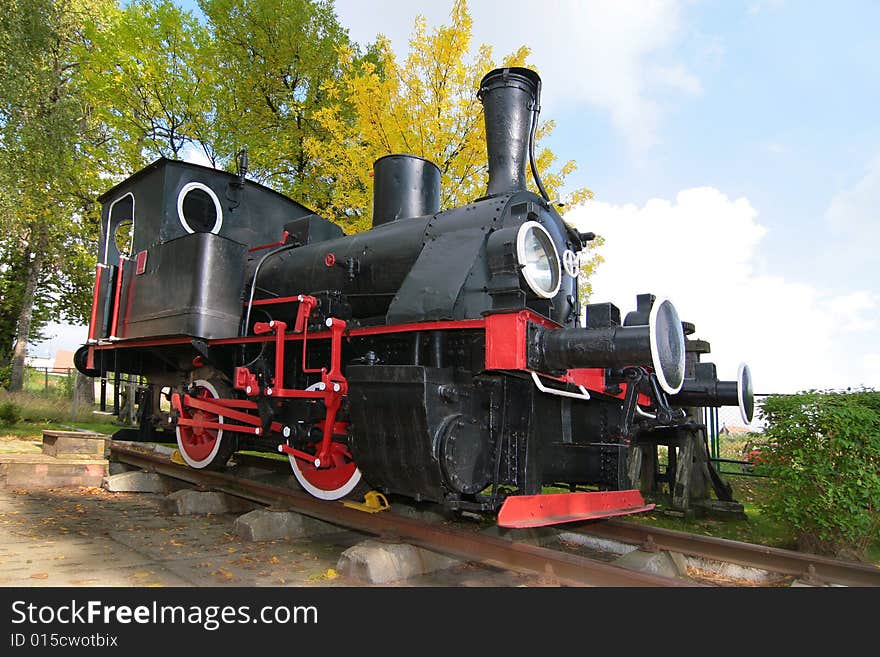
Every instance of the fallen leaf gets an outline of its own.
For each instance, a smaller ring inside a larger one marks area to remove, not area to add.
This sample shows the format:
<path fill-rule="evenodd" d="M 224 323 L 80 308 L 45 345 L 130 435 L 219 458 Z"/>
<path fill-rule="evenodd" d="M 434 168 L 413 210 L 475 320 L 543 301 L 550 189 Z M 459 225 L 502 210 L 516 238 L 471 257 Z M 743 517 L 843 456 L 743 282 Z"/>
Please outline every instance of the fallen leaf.
<path fill-rule="evenodd" d="M 35 579 L 46 579 L 49 577 L 48 573 L 35 573 L 30 575 L 30 578 Z"/>
<path fill-rule="evenodd" d="M 335 579 L 339 576 L 337 571 L 332 568 L 328 568 L 327 570 L 321 573 L 314 574 L 309 576 L 307 581 L 312 581 L 331 580 Z"/>

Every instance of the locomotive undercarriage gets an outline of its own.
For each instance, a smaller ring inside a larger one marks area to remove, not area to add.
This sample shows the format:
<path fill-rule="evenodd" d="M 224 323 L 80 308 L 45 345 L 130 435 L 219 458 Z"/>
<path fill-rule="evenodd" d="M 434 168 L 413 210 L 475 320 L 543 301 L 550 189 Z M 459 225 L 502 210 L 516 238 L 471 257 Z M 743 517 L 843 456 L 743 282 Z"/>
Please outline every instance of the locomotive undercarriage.
<path fill-rule="evenodd" d="M 631 437 L 638 428 L 658 423 L 657 411 L 665 406 L 662 394 L 645 370 L 595 371 L 608 384 L 604 390 L 593 390 L 590 401 L 571 398 L 582 394 L 577 387 L 542 375 L 544 391 L 538 388 L 529 371 L 486 369 L 486 341 L 493 338 L 483 327 L 458 329 L 461 323 L 449 322 L 434 330 L 359 329 L 338 341 L 339 363 L 344 366 L 346 389 L 328 431 L 328 400 L 317 395 L 334 357 L 333 340 L 325 333 L 299 335 L 288 333 L 244 340 L 192 341 L 162 344 L 163 359 L 153 357 L 156 345 L 105 351 L 109 362 L 101 362 L 101 350 L 95 350 L 97 367 L 143 374 L 152 384 L 154 400 L 161 386 L 173 388 L 176 403 L 171 414 L 160 412 L 158 403 L 144 405 L 143 421 L 166 430 L 174 426 L 185 459 L 195 467 L 222 467 L 235 450 L 286 451 L 298 478 L 320 496 L 334 497 L 356 478 L 383 492 L 438 503 L 453 509 L 496 511 L 509 495 L 538 495 L 547 485 L 569 491 L 630 489 L 634 486 L 627 468 Z M 307 398 L 278 398 L 276 363 L 281 362 L 283 388 L 313 395 Z M 332 466 L 315 467 L 314 462 L 329 431 Z"/>

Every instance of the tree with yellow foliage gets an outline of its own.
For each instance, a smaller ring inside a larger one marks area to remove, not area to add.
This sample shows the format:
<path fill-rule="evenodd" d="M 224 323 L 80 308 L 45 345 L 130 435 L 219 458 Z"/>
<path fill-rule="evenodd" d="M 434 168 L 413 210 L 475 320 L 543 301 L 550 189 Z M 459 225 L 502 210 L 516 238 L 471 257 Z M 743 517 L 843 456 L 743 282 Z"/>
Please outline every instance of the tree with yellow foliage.
<path fill-rule="evenodd" d="M 354 59 L 351 49 L 341 50 L 342 77 L 327 83 L 326 90 L 334 102 L 316 113 L 314 119 L 335 137 L 333 142 L 311 140 L 305 147 L 320 169 L 335 182 L 335 192 L 324 210 L 349 229 L 360 230 L 369 226 L 372 190 L 372 163 L 381 156 L 395 153 L 410 153 L 436 162 L 442 173 L 442 208 L 462 205 L 484 194 L 488 177 L 482 108 L 476 94 L 482 76 L 496 66 L 489 46 L 481 45 L 471 63 L 465 61 L 471 46 L 472 20 L 465 0 L 456 0 L 451 13 L 451 23 L 428 33 L 424 17 L 417 17 L 406 62 L 400 65 L 386 38 L 378 37 L 379 63 Z M 538 168 L 549 194 L 554 197 L 576 165 L 570 161 L 554 172 L 551 168 L 557 158 L 545 147 L 537 154 Z M 503 58 L 503 66 L 525 66 L 530 50 L 524 46 Z M 578 202 L 592 196 L 585 188 L 572 194 L 571 202 Z M 552 132 L 553 122 L 545 122 L 538 129 L 539 138 Z"/>

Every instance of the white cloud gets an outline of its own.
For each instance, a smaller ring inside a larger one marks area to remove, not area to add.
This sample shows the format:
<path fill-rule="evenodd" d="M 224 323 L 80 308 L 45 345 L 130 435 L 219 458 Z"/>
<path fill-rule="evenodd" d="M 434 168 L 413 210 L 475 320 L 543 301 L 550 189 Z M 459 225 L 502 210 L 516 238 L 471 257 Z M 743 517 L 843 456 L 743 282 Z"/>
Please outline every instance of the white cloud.
<path fill-rule="evenodd" d="M 840 192 L 833 197 L 825 213 L 825 217 L 833 229 L 840 233 L 847 234 L 871 230 L 876 231 L 880 223 L 880 155 L 869 166 L 866 174 L 851 187 Z M 875 234 L 880 237 L 880 232 Z"/>
<path fill-rule="evenodd" d="M 877 317 L 866 317 L 865 313 L 870 313 L 880 306 L 880 297 L 865 291 L 857 291 L 832 299 L 829 303 L 829 309 L 837 321 L 841 332 L 848 333 L 875 330 L 879 327 Z"/>
<path fill-rule="evenodd" d="M 866 373 L 867 380 L 876 381 L 880 380 L 880 353 L 870 353 L 865 355 L 864 360 L 864 369 Z"/>
<path fill-rule="evenodd" d="M 679 42 L 682 32 L 682 0 L 648 0 L 637 2 L 620 2 L 616 0 L 546 0 L 540 6 L 525 0 L 492 1 L 472 0 L 469 5 L 474 19 L 474 46 L 484 43 L 492 46 L 496 60 L 524 44 L 532 48 L 531 62 L 538 68 L 544 81 L 543 104 L 554 114 L 560 106 L 575 108 L 587 103 L 605 111 L 615 127 L 635 151 L 644 150 L 657 142 L 660 124 L 670 94 L 696 95 L 701 92 L 701 80 L 670 52 Z M 430 27 L 447 21 L 451 3 L 415 3 L 405 0 L 380 0 L 365 4 L 357 0 L 336 0 L 337 12 L 355 40 L 366 44 L 380 31 L 391 39 L 399 56 L 405 55 L 414 18 L 417 13 L 424 14 Z"/>
<path fill-rule="evenodd" d="M 824 215 L 825 222 L 829 229 L 822 240 L 822 261 L 833 267 L 838 276 L 861 281 L 863 286 L 872 286 L 876 290 L 880 284 L 880 269 L 878 265 L 877 245 L 880 241 L 880 154 L 867 166 L 864 175 L 849 186 L 835 194 L 830 201 Z"/>
<path fill-rule="evenodd" d="M 747 198 L 731 199 L 715 188 L 705 187 L 681 191 L 674 200 L 652 199 L 643 206 L 594 203 L 567 213 L 566 218 L 584 230 L 592 230 L 606 237 L 605 263 L 599 267 L 593 282 L 595 301 L 613 300 L 624 313 L 634 307 L 636 293 L 650 292 L 672 299 L 684 320 L 696 323 L 697 335 L 712 342 L 710 359 L 717 364 L 720 378 L 733 380 L 738 362 L 749 361 L 759 392 L 793 392 L 801 389 L 855 386 L 861 384 L 880 386 L 880 365 L 860 356 L 870 350 L 880 315 L 880 297 L 863 290 L 853 290 L 834 296 L 809 284 L 762 272 L 757 265 L 757 251 L 767 229 L 757 221 L 758 214 Z"/>

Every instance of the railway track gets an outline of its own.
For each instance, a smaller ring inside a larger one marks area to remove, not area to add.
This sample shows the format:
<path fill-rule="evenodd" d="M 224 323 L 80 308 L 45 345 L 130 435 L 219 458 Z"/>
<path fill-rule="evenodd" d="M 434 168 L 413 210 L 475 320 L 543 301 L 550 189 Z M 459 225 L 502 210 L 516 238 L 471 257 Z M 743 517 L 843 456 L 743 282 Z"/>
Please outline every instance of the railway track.
<path fill-rule="evenodd" d="M 122 462 L 196 485 L 207 487 L 259 503 L 284 508 L 365 533 L 413 544 L 447 554 L 519 572 L 535 574 L 566 585 L 589 586 L 691 586 L 695 583 L 631 571 L 580 555 L 481 534 L 467 528 L 427 522 L 391 513 L 368 514 L 338 504 L 321 501 L 301 491 L 215 471 L 197 470 L 176 463 L 161 455 L 115 442 L 110 444 L 113 457 Z M 668 550 L 699 558 L 754 568 L 819 584 L 830 583 L 851 586 L 880 586 L 880 569 L 869 565 L 724 539 L 610 519 L 565 526 L 562 530 L 652 549 Z M 239 453 L 235 458 L 238 465 L 289 474 L 288 463 Z"/>
<path fill-rule="evenodd" d="M 393 540 L 409 543 L 454 556 L 518 572 L 541 575 L 545 580 L 576 586 L 668 587 L 696 586 L 691 582 L 631 571 L 583 556 L 482 534 L 469 530 L 443 524 L 430 523 L 392 513 L 369 514 L 334 503 L 319 500 L 301 491 L 249 479 L 243 479 L 224 472 L 197 470 L 172 462 L 168 457 L 112 442 L 111 447 L 112 457 L 121 462 L 196 485 L 206 487 L 262 504 L 285 508 L 344 527 Z"/>
<path fill-rule="evenodd" d="M 809 582 L 819 584 L 826 583 L 850 586 L 880 586 L 880 570 L 872 565 L 838 560 L 822 556 L 667 529 L 636 524 L 631 522 L 610 519 L 570 527 L 569 531 L 634 545 L 649 546 L 711 560 L 729 563 L 797 577 Z"/>

